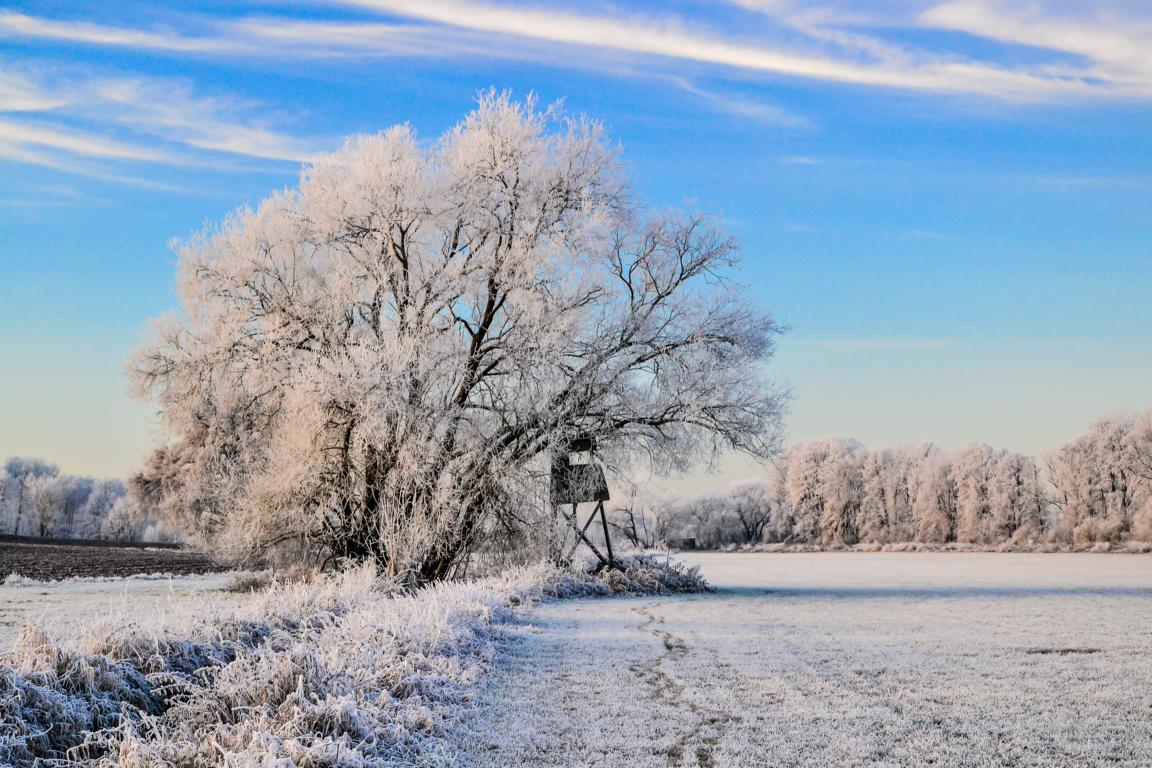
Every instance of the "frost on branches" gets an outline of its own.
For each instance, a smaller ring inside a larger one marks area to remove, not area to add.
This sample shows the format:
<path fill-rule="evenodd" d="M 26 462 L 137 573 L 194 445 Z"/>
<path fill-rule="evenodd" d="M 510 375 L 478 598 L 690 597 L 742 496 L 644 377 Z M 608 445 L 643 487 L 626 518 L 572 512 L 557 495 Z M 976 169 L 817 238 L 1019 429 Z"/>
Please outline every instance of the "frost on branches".
<path fill-rule="evenodd" d="M 428 147 L 406 126 L 359 138 L 304 171 L 300 184 L 179 247 L 181 313 L 158 324 L 155 341 L 139 352 L 130 367 L 139 395 L 155 398 L 173 441 L 154 455 L 135 486 L 236 555 L 254 554 L 282 542 L 307 542 L 329 557 L 375 560 L 385 572 L 420 582 L 447 576 L 495 516 L 514 526 L 532 494 L 542 494 L 549 449 L 577 434 L 591 434 L 621 462 L 633 457 L 682 467 L 722 445 L 767 457 L 778 445 L 782 397 L 756 373 L 770 355 L 778 327 L 723 279 L 736 257 L 735 244 L 696 215 L 649 215 L 632 198 L 599 125 L 489 93 L 463 122 Z"/>

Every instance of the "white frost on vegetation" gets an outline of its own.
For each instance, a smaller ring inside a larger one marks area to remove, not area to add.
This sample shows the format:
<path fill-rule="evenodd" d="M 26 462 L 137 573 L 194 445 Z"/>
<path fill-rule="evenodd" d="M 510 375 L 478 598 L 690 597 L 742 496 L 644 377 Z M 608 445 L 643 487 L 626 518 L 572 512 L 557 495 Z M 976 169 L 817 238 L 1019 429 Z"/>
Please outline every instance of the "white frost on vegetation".
<path fill-rule="evenodd" d="M 87 634 L 76 647 L 58 643 L 35 626 L 26 627 L 13 653 L 0 659 L 0 765 L 30 766 L 48 758 L 55 765 L 136 768 L 159 765 L 276 767 L 430 765 L 452 762 L 453 754 L 442 734 L 493 658 L 512 610 L 546 598 L 698 590 L 704 586 L 694 571 L 637 559 L 625 571 L 595 577 L 538 565 L 486 580 L 435 584 L 413 593 L 398 593 L 368 566 L 303 584 L 280 584 L 218 609 L 207 601 L 195 611 L 168 618 L 166 627 L 137 624 Z"/>

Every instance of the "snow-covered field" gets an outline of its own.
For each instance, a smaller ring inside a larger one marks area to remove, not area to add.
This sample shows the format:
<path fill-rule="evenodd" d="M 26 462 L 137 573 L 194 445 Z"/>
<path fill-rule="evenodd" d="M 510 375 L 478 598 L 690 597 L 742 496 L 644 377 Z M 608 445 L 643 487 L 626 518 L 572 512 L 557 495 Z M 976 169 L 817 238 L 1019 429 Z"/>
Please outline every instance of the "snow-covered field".
<path fill-rule="evenodd" d="M 555 601 L 528 609 L 536 575 L 499 587 L 448 586 L 417 600 L 379 601 L 359 577 L 257 598 L 220 591 L 228 576 L 0 585 L 0 648 L 9 649 L 22 622 L 37 620 L 67 647 L 100 621 L 113 637 L 130 638 L 168 624 L 197 626 L 195 616 L 210 607 L 206 641 L 228 615 L 267 622 L 282 639 L 246 650 L 214 682 L 167 717 L 148 743 L 128 740 L 137 759 L 115 765 L 143 765 L 160 754 L 191 754 L 208 733 L 235 758 L 266 752 L 300 765 L 342 754 L 350 766 L 401 753 L 430 764 L 472 766 L 1065 766 L 1152 766 L 1152 557 L 1131 555 L 823 553 L 819 554 L 702 554 L 689 557 L 719 589 L 715 594 Z M 230 725 L 203 707 L 215 697 L 248 701 L 253 726 Z M 332 735 L 299 713 L 330 711 L 355 711 L 365 734 L 345 723 Z M 510 600 L 527 620 L 488 629 L 488 618 Z M 265 664 L 285 668 L 283 685 L 271 688 L 252 677 Z M 364 742 L 382 721 L 390 723 L 385 743 Z M 447 743 L 433 738 L 437 723 L 450 726 Z M 497 647 L 507 651 L 492 669 L 486 660 Z M 328 616 L 316 625 L 293 617 Z M 479 688 L 474 704 L 458 709 Z M 60 656 L 43 661 L 57 670 Z"/>
<path fill-rule="evenodd" d="M 218 591 L 219 584 L 178 579 L 160 593 L 158 580 L 5 583 L 2 608 L 55 597 L 57 602 L 34 611 L 49 631 L 32 626 L 22 631 L 10 653 L 0 653 L 0 767 L 145 768 L 160 765 L 375 768 L 396 765 L 446 766 L 455 764 L 452 734 L 475 690 L 508 638 L 508 622 L 544 598 L 621 594 L 665 594 L 701 588 L 695 574 L 636 558 L 625 573 L 614 571 L 593 576 L 541 565 L 513 570 L 489 579 L 431 585 L 413 593 L 402 592 L 367 566 L 298 583 L 276 583 L 259 592 L 242 595 Z"/>
<path fill-rule="evenodd" d="M 542 605 L 501 668 L 494 672 L 461 738 L 471 753 L 463 764 L 481 766 L 924 766 L 1152 766 L 1152 558 L 1143 556 L 1079 555 L 821 553 L 817 554 L 701 554 L 691 558 L 720 589 L 717 595 L 570 601 Z"/>
<path fill-rule="evenodd" d="M 125 578 L 99 578 L 41 582 L 12 578 L 0 584 L 0 653 L 11 650 L 24 625 L 31 623 L 39 625 L 54 637 L 66 638 L 84 634 L 87 628 L 98 624 L 113 625 L 145 619 L 151 625 L 166 614 L 177 614 L 197 604 L 199 599 L 211 599 L 217 603 L 234 601 L 240 596 L 220 590 L 232 578 L 227 573 L 191 576 L 169 576 L 159 575 Z"/>

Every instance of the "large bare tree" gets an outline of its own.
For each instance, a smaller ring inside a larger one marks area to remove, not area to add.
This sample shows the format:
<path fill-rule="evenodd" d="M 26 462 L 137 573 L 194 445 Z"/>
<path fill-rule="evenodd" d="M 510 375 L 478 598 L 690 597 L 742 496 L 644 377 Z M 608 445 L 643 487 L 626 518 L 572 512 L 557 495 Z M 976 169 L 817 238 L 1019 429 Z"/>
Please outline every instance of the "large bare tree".
<path fill-rule="evenodd" d="M 138 393 L 155 399 L 173 440 L 152 463 L 172 476 L 136 485 L 159 490 L 208 536 L 244 555 L 290 539 L 312 542 L 334 557 L 375 558 L 387 571 L 421 581 L 444 577 L 473 544 L 486 518 L 515 508 L 548 452 L 576 434 L 592 434 L 620 461 L 636 458 L 682 468 L 722 447 L 766 457 L 778 449 L 782 397 L 762 376 L 778 327 L 726 278 L 737 257 L 735 244 L 696 215 L 649 215 L 630 198 L 615 154 L 596 123 L 489 93 L 461 123 L 431 145 L 422 145 L 407 126 L 356 139 L 304 170 L 299 187 L 270 197 L 255 210 L 244 210 L 179 248 L 180 313 L 157 324 L 156 337 L 129 364 Z"/>

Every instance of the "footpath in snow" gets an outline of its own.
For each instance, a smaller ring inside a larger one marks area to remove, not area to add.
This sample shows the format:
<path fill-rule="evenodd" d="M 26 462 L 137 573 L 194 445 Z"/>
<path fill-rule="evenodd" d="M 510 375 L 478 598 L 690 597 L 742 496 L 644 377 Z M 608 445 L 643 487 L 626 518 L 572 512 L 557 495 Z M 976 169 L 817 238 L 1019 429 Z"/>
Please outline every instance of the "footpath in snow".
<path fill-rule="evenodd" d="M 716 594 L 554 602 L 538 607 L 511 652 L 492 674 L 461 740 L 467 747 L 461 765 L 632 768 L 647 766 L 1022 766 L 1149 766 L 1152 758 L 1152 558 L 1125 555 L 901 554 L 824 553 L 699 555 L 694 559 L 719 590 Z"/>

